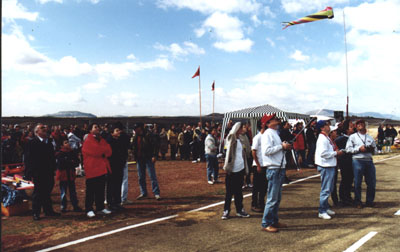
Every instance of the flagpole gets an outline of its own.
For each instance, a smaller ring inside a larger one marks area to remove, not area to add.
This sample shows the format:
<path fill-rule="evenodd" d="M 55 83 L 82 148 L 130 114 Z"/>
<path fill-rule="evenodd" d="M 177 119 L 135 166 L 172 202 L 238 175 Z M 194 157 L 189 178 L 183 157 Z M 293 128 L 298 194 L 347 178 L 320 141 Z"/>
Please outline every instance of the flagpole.
<path fill-rule="evenodd" d="M 202 122 L 201 109 L 201 85 L 200 76 L 200 72 L 199 74 L 199 100 L 200 114 L 200 123 L 202 126 Z M 200 66 L 199 67 L 200 69 Z"/>
<path fill-rule="evenodd" d="M 348 77 L 348 64 L 347 51 L 347 47 L 346 30 L 345 21 L 345 17 L 344 8 L 343 11 L 343 16 L 344 34 L 345 49 L 345 53 L 346 71 L 346 82 L 347 96 L 346 113 L 346 119 L 350 118 L 349 117 L 349 94 Z"/>
<path fill-rule="evenodd" d="M 214 115 L 215 101 L 215 81 L 214 79 L 213 86 L 214 84 L 213 89 L 213 103 L 212 118 L 212 122 L 214 122 Z"/>

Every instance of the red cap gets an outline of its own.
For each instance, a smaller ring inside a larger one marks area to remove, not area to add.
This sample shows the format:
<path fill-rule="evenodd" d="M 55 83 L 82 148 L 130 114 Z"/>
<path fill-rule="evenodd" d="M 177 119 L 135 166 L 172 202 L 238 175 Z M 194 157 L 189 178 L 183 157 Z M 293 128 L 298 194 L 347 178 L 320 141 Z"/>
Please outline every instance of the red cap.
<path fill-rule="evenodd" d="M 275 112 L 274 114 L 268 115 L 264 115 L 261 119 L 261 123 L 264 124 L 268 123 L 269 121 L 276 117 L 276 116 Z"/>

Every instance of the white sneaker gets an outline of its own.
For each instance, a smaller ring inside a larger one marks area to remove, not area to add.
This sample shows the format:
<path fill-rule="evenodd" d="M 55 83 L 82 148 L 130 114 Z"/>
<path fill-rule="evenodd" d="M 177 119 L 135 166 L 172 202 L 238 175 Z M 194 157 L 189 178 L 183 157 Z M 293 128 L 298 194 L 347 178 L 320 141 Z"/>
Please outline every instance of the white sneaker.
<path fill-rule="evenodd" d="M 87 217 L 91 218 L 95 217 L 95 213 L 93 211 L 90 211 L 87 213 Z"/>
<path fill-rule="evenodd" d="M 331 215 L 330 217 L 327 213 L 321 213 L 323 214 L 320 213 L 319 212 L 318 217 L 322 219 L 327 220 L 331 219 Z"/>
<path fill-rule="evenodd" d="M 157 200 L 161 200 L 161 199 L 160 195 L 155 195 L 155 199 Z"/>
<path fill-rule="evenodd" d="M 213 185 L 215 183 L 213 181 L 209 180 L 208 179 L 208 184 Z"/>
<path fill-rule="evenodd" d="M 98 214 L 107 215 L 111 214 L 112 212 L 109 210 L 105 208 L 104 209 L 98 212 Z"/>
<path fill-rule="evenodd" d="M 328 216 L 329 215 L 335 215 L 335 212 L 329 209 L 327 211 Z"/>

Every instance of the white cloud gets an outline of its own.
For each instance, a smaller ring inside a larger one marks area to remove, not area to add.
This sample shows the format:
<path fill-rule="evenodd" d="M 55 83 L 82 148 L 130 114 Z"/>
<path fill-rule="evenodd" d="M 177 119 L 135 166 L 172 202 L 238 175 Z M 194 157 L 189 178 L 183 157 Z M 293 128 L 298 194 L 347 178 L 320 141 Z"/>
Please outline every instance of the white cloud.
<path fill-rule="evenodd" d="M 106 36 L 100 33 L 97 34 L 99 35 L 97 35 L 99 39 L 105 38 Z"/>
<path fill-rule="evenodd" d="M 211 14 L 215 12 L 233 13 L 237 12 L 246 13 L 257 13 L 261 9 L 262 5 L 255 0 L 226 0 L 222 1 L 208 0 L 197 1 L 189 0 L 158 0 L 157 5 L 161 8 L 168 8 L 175 7 L 179 9 L 187 8 L 194 11 L 198 11 L 204 14 Z"/>
<path fill-rule="evenodd" d="M 237 52 L 242 51 L 249 52 L 254 42 L 249 39 L 244 38 L 243 28 L 243 24 L 238 18 L 230 16 L 228 14 L 220 12 L 215 12 L 209 17 L 205 20 L 203 24 L 201 29 L 196 31 L 197 35 L 201 37 L 206 33 L 204 32 L 209 30 L 211 34 L 217 38 L 217 42 L 214 43 L 214 46 L 219 49 L 224 50 L 228 52 Z"/>
<path fill-rule="evenodd" d="M 79 103 L 86 102 L 79 88 L 74 91 L 54 91 L 54 92 L 40 88 L 30 85 L 23 85 L 21 86 L 16 86 L 13 90 L 3 93 L 4 105 L 6 106 L 6 110 L 8 110 L 7 106 L 20 106 L 22 101 L 26 104 L 34 105 L 35 106 L 44 103 L 48 106 L 48 104 L 64 104 Z M 23 92 L 20 91 L 23 90 Z"/>
<path fill-rule="evenodd" d="M 114 94 L 109 97 L 110 102 L 114 105 L 120 106 L 124 106 L 131 107 L 137 106 L 136 99 L 138 95 L 134 93 L 130 92 L 119 92 L 121 93 Z"/>
<path fill-rule="evenodd" d="M 3 0 L 2 3 L 2 16 L 5 20 L 24 19 L 30 21 L 35 21 L 39 18 L 39 13 L 37 12 L 31 12 L 27 11 L 25 7 L 20 3 L 19 4 L 17 0 Z"/>
<path fill-rule="evenodd" d="M 177 97 L 182 100 L 183 100 L 186 105 L 198 104 L 199 100 L 199 96 L 198 93 L 196 94 L 178 94 Z"/>
<path fill-rule="evenodd" d="M 309 12 L 311 11 L 312 13 L 305 13 L 305 15 L 308 15 L 321 10 L 325 9 L 328 6 L 334 7 L 336 5 L 351 2 L 348 0 L 281 0 L 281 4 L 286 13 L 295 14 L 302 12 Z"/>
<path fill-rule="evenodd" d="M 102 82 L 91 82 L 86 84 L 82 87 L 83 89 L 84 90 L 89 93 L 98 93 L 100 90 L 105 88 L 106 86 L 106 84 Z"/>
<path fill-rule="evenodd" d="M 309 56 L 305 55 L 299 50 L 295 50 L 295 52 L 290 55 L 290 58 L 295 59 L 293 60 L 304 62 L 309 60 L 310 58 Z"/>
<path fill-rule="evenodd" d="M 363 32 L 391 33 L 395 30 L 400 30 L 400 15 L 397 14 L 400 12 L 400 0 L 390 1 L 378 1 L 371 3 L 363 3 L 358 6 L 352 7 L 344 7 L 345 14 L 346 28 L 354 29 Z M 338 10 L 335 15 L 333 21 L 342 25 L 343 25 L 343 14 L 342 10 Z"/>
<path fill-rule="evenodd" d="M 256 26 L 256 27 L 261 24 L 261 21 L 258 19 L 257 14 L 256 16 L 255 14 L 251 16 L 251 20 L 253 21 L 254 26 Z"/>
<path fill-rule="evenodd" d="M 50 2 L 63 3 L 63 0 L 40 0 L 38 1 L 42 4 L 45 4 Z"/>
<path fill-rule="evenodd" d="M 135 60 L 136 58 L 137 57 L 133 54 L 129 54 L 127 57 L 127 59 L 131 60 Z"/>
<path fill-rule="evenodd" d="M 89 74 L 96 74 L 100 77 L 104 77 L 118 79 L 122 79 L 128 77 L 131 73 L 149 69 L 159 68 L 167 70 L 172 68 L 172 64 L 168 59 L 160 57 L 152 61 L 146 62 L 141 62 L 137 61 L 133 62 L 115 63 L 102 63 L 96 64 L 82 63 L 72 56 L 65 56 L 58 60 L 50 58 L 35 49 L 29 44 L 28 39 L 24 36 L 20 27 L 14 25 L 11 34 L 2 34 L 2 48 L 9 49 L 3 51 L 2 64 L 3 69 L 7 71 L 10 70 L 20 71 L 45 76 L 74 77 Z"/>
<path fill-rule="evenodd" d="M 241 52 L 239 51 L 245 52 L 249 52 L 254 42 L 249 39 L 240 39 L 238 40 L 233 40 L 217 42 L 214 43 L 214 46 L 219 49 L 229 52 Z"/>
<path fill-rule="evenodd" d="M 266 38 L 266 40 L 270 45 L 271 47 L 275 47 L 275 42 L 270 38 Z"/>
<path fill-rule="evenodd" d="M 155 49 L 163 51 L 167 51 L 171 54 L 174 59 L 179 58 L 190 55 L 200 55 L 205 54 L 205 50 L 197 45 L 191 42 L 185 41 L 182 46 L 176 43 L 172 43 L 171 45 L 167 46 L 165 46 L 159 43 L 155 44 L 154 47 Z"/>

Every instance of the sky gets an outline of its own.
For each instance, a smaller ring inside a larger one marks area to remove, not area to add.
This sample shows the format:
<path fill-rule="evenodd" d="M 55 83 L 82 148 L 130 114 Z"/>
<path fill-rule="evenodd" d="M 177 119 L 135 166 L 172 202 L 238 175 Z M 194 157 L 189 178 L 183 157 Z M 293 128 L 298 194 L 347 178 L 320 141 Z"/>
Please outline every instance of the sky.
<path fill-rule="evenodd" d="M 211 84 L 215 81 L 215 112 L 223 113 L 243 108 L 268 104 L 286 111 L 302 113 L 318 109 L 346 110 L 346 64 L 344 39 L 346 34 L 348 55 L 349 110 L 354 113 L 372 111 L 400 116 L 400 0 L 199 0 L 2 0 L 2 66 L 2 116 L 40 116 L 45 114 L 75 110 L 102 116 L 124 115 L 129 116 L 178 116 L 199 114 L 199 78 L 191 78 L 200 65 L 202 115 L 213 113 Z M 291 26 L 283 31 L 281 22 L 294 20 L 322 10 L 329 6 L 333 7 L 335 18 Z M 343 24 L 343 12 L 345 16 L 346 31 Z"/>

